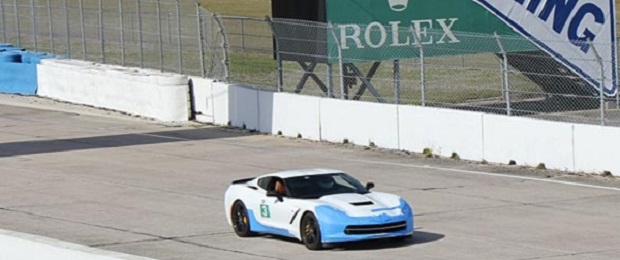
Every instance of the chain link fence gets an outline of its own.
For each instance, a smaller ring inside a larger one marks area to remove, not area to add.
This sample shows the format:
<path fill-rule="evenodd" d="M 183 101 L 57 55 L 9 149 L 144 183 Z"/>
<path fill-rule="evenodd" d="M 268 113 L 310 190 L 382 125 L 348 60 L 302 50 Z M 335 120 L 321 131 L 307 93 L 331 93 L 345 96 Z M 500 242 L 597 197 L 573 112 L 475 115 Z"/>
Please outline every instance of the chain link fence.
<path fill-rule="evenodd" d="M 620 126 L 619 96 L 604 95 L 551 56 L 535 47 L 530 40 L 512 35 L 487 35 L 471 33 L 426 30 L 416 32 L 415 28 L 368 25 L 336 25 L 296 20 L 213 15 L 191 1 L 169 0 L 0 0 L 0 39 L 34 51 L 53 53 L 63 57 L 206 77 L 236 83 L 246 84 L 264 90 L 279 91 L 351 100 L 439 107 L 570 122 Z M 598 65 L 609 63 L 611 58 L 599 56 L 584 62 L 600 70 L 611 69 Z M 399 48 L 379 48 L 384 41 Z M 611 46 L 591 46 L 595 51 Z M 606 84 L 612 84 L 611 79 L 605 79 Z"/>
<path fill-rule="evenodd" d="M 187 1 L 169 0 L 0 0 L 0 36 L 3 42 L 13 43 L 20 47 L 39 52 L 45 52 L 68 58 L 135 67 L 155 69 L 162 71 L 226 79 L 225 42 L 222 28 L 218 25 L 216 16 L 207 12 L 196 4 Z"/>
<path fill-rule="evenodd" d="M 387 103 L 417 105 L 476 111 L 514 116 L 522 116 L 568 122 L 620 126 L 620 104 L 618 95 L 606 94 L 567 68 L 555 58 L 546 52 L 538 49 L 531 40 L 515 35 L 488 35 L 475 33 L 435 31 L 428 29 L 418 32 L 413 28 L 390 28 L 380 25 L 333 25 L 322 23 L 281 19 L 266 20 L 273 28 L 276 70 L 274 90 L 345 99 Z M 601 57 L 598 50 L 606 48 L 615 50 L 615 46 L 594 45 L 586 42 L 578 44 L 592 48 L 590 59 L 578 60 L 574 57 L 563 57 L 578 62 L 594 71 L 601 72 L 592 81 L 604 82 L 609 90 L 613 80 L 604 76 L 603 72 L 610 69 L 603 64 L 612 64 L 611 57 Z"/>

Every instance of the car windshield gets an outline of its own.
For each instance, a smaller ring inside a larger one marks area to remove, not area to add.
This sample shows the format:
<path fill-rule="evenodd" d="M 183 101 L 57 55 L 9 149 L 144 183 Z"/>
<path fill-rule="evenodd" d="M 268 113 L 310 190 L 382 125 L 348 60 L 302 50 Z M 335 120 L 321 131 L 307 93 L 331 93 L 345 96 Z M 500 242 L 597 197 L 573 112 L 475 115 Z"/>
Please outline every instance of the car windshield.
<path fill-rule="evenodd" d="M 286 178 L 284 181 L 292 198 L 313 199 L 319 198 L 323 196 L 328 195 L 347 193 L 352 193 L 365 194 L 369 192 L 358 180 L 344 173 L 329 173 L 331 174 L 311 175 Z"/>

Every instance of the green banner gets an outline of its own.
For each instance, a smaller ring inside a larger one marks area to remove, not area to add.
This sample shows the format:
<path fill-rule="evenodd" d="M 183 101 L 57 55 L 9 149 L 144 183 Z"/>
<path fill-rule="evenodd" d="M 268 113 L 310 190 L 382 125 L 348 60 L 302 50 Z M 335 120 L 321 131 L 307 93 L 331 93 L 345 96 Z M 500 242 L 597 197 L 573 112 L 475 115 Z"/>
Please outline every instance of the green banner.
<path fill-rule="evenodd" d="M 373 61 L 415 58 L 419 56 L 419 45 L 423 46 L 425 56 L 456 55 L 486 52 L 500 52 L 500 48 L 494 33 L 506 38 L 501 42 L 506 51 L 515 51 L 538 50 L 533 44 L 521 37 L 503 22 L 494 15 L 472 0 L 327 0 L 327 19 L 334 27 L 334 33 L 328 36 L 329 46 L 340 46 L 343 59 L 348 62 L 363 61 Z M 330 47 L 330 62 L 338 59 L 338 50 Z"/>

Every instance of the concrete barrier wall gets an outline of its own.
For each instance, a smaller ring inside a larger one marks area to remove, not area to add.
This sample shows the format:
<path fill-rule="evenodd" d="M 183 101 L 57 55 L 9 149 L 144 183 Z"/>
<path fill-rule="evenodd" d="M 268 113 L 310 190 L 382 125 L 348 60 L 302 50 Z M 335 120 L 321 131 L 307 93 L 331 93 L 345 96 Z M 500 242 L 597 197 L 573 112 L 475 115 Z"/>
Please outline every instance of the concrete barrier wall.
<path fill-rule="evenodd" d="M 38 66 L 39 88 L 38 95 L 70 102 L 121 111 L 136 115 L 164 121 L 187 121 L 189 117 L 189 96 L 188 77 L 179 75 L 162 73 L 157 71 L 98 64 L 88 62 L 71 60 L 45 60 Z"/>
<path fill-rule="evenodd" d="M 503 163 L 507 164 L 510 160 L 514 160 L 517 164 L 522 165 L 536 166 L 540 163 L 544 163 L 549 168 L 564 170 L 573 170 L 573 125 L 567 123 L 547 121 L 518 117 L 511 117 L 496 115 L 484 115 L 484 143 L 485 159 L 491 162 Z"/>
<path fill-rule="evenodd" d="M 199 78 L 195 77 L 190 77 L 190 91 L 192 103 L 193 112 L 195 113 L 195 120 L 199 122 L 208 123 L 214 123 L 213 99 L 213 95 L 212 86 L 214 81 L 210 79 Z"/>
<path fill-rule="evenodd" d="M 302 138 L 312 140 L 321 140 L 320 123 L 320 106 L 321 98 L 317 97 L 298 95 L 286 93 L 277 93 L 261 91 L 259 95 L 260 125 L 259 131 L 266 133 L 277 134 L 280 132 L 283 136 L 294 137 L 302 136 Z"/>
<path fill-rule="evenodd" d="M 420 153 L 426 148 L 430 148 L 434 154 L 446 157 L 452 156 L 452 153 L 457 153 L 460 158 L 470 160 L 480 160 L 484 159 L 483 125 L 483 113 L 470 112 L 445 109 L 430 108 L 414 106 L 399 106 L 400 147 L 402 149 Z"/>
<path fill-rule="evenodd" d="M 549 168 L 562 170 L 595 172 L 610 171 L 620 174 L 620 166 L 611 159 L 615 154 L 615 147 L 609 143 L 620 139 L 620 128 L 611 128 L 556 122 L 445 109 L 341 100 L 255 90 L 244 86 L 228 84 L 207 79 L 192 78 L 192 100 L 198 121 L 220 125 L 230 125 L 272 134 L 281 133 L 286 136 L 335 142 L 347 141 L 360 145 L 376 145 L 380 147 L 421 152 L 425 148 L 430 148 L 437 155 L 448 157 L 455 153 L 463 159 L 505 163 L 514 160 L 517 164 L 535 166 L 542 162 Z M 99 65 L 87 62 L 54 60 L 44 61 L 39 66 L 39 95 L 72 102 L 113 109 L 166 121 L 185 121 L 189 116 L 187 77 L 160 73 L 151 71 Z"/>
<path fill-rule="evenodd" d="M 574 144 L 575 166 L 575 171 L 591 172 L 608 171 L 612 172 L 615 176 L 620 176 L 620 166 L 618 150 L 620 142 L 620 129 L 616 127 L 609 127 L 589 125 L 574 125 Z"/>
<path fill-rule="evenodd" d="M 0 44 L 0 93 L 4 93 L 28 95 L 32 95 L 36 94 L 38 84 L 37 83 L 37 65 L 41 59 L 47 59 L 52 58 L 52 56 L 42 53 L 29 52 L 19 48 L 12 47 L 12 45 L 6 44 Z"/>
<path fill-rule="evenodd" d="M 395 105 L 342 100 L 325 98 L 321 100 L 320 107 L 320 122 L 321 136 L 324 140 L 334 142 L 341 142 L 345 139 L 352 143 L 359 145 L 369 145 L 371 142 L 380 147 L 395 149 L 399 149 L 398 120 L 397 106 Z"/>
<path fill-rule="evenodd" d="M 37 88 L 37 79 L 32 75 L 36 75 L 36 64 L 10 63 L 0 62 L 0 93 L 4 93 L 28 95 L 35 95 Z"/>
<path fill-rule="evenodd" d="M 229 88 L 228 84 L 220 82 L 212 83 L 212 97 L 214 124 L 221 125 L 228 125 L 230 122 L 230 115 L 229 92 Z"/>
<path fill-rule="evenodd" d="M 560 170 L 594 172 L 610 171 L 620 176 L 620 165 L 613 160 L 616 150 L 613 143 L 620 139 L 620 128 L 570 124 L 519 117 L 513 117 L 447 109 L 350 101 L 254 90 L 241 86 L 231 86 L 215 82 L 211 86 L 214 119 L 215 124 L 226 125 L 229 121 L 235 126 L 255 129 L 265 133 L 276 134 L 281 131 L 284 136 L 297 137 L 298 133 L 305 139 L 341 142 L 345 139 L 359 145 L 368 145 L 372 142 L 379 147 L 407 150 L 420 153 L 425 148 L 429 148 L 437 155 L 448 157 L 455 153 L 462 159 L 506 164 L 512 159 L 520 165 L 536 166 L 543 162 L 547 168 Z"/>
<path fill-rule="evenodd" d="M 238 85 L 234 85 L 229 87 L 229 116 L 231 125 L 237 127 L 242 127 L 246 129 L 255 130 L 259 130 L 259 91 L 254 89 Z"/>

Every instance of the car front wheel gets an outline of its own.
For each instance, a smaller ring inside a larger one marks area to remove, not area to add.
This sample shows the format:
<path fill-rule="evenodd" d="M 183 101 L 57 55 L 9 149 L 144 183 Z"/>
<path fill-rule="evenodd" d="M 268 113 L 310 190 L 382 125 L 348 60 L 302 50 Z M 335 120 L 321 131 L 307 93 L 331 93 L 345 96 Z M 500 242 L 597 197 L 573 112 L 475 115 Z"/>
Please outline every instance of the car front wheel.
<path fill-rule="evenodd" d="M 321 234 L 319 224 L 314 214 L 312 213 L 306 213 L 302 219 L 301 224 L 301 233 L 302 241 L 307 248 L 311 250 L 318 250 L 322 249 Z"/>
<path fill-rule="evenodd" d="M 233 205 L 231 212 L 231 218 L 234 230 L 236 234 L 240 237 L 247 237 L 253 234 L 250 229 L 250 224 L 248 214 L 245 206 L 242 201 L 236 201 Z"/>

